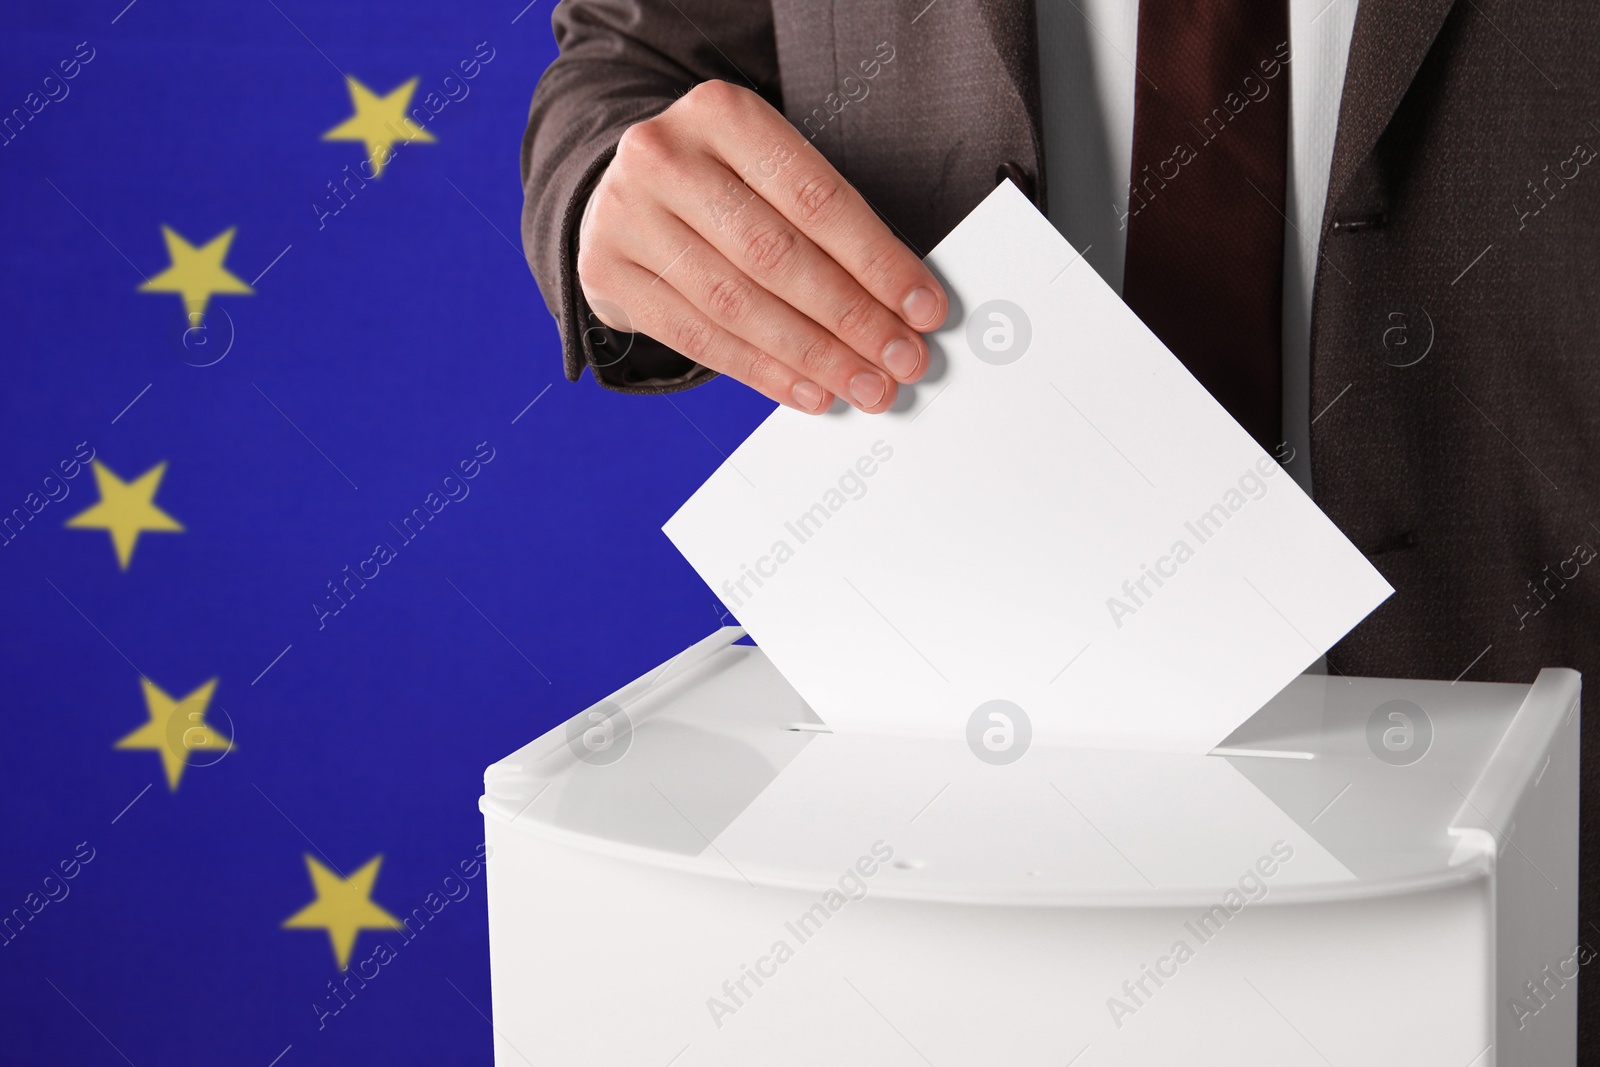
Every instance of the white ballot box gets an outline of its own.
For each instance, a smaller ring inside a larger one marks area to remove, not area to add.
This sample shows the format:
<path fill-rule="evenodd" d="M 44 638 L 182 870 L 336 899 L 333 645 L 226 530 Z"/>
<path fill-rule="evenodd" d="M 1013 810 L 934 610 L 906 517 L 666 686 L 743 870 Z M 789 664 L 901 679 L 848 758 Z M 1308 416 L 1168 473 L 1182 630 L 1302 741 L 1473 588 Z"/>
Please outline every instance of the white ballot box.
<path fill-rule="evenodd" d="M 496 1063 L 614 1067 L 1199 1065 L 1501 1067 L 1574 1063 L 1578 968 L 1589 952 L 1577 932 L 1579 675 L 1548 668 L 1528 685 L 1301 676 L 1209 755 L 1034 745 L 1002 711 L 977 721 L 966 742 L 890 734 L 831 734 L 760 652 L 729 627 L 487 769 L 484 795 Z"/>

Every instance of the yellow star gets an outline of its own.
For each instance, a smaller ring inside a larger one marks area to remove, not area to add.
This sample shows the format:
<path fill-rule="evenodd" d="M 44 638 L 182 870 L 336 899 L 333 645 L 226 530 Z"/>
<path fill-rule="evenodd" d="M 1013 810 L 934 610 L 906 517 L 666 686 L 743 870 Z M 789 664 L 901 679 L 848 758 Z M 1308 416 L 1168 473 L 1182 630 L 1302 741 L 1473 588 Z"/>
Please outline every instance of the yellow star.
<path fill-rule="evenodd" d="M 175 699 L 146 678 L 140 678 L 150 720 L 117 742 L 115 748 L 156 750 L 160 753 L 170 789 L 175 792 L 191 751 L 227 752 L 234 744 L 206 723 L 204 718 L 217 683 L 217 678 L 211 679 L 180 700 Z"/>
<path fill-rule="evenodd" d="M 436 142 L 435 138 L 406 114 L 419 80 L 416 76 L 384 96 L 379 96 L 356 79 L 346 74 L 347 85 L 355 110 L 353 116 L 324 134 L 323 140 L 364 141 L 373 170 L 373 178 L 381 175 L 383 166 L 391 156 L 393 143 Z"/>
<path fill-rule="evenodd" d="M 162 225 L 162 231 L 171 263 L 168 268 L 138 287 L 141 292 L 177 293 L 181 295 L 186 314 L 192 326 L 200 326 L 210 297 L 215 294 L 252 294 L 254 290 L 222 265 L 237 229 L 230 228 L 202 246 L 197 248 L 168 226 Z"/>
<path fill-rule="evenodd" d="M 381 853 L 345 880 L 307 853 L 305 859 L 316 896 L 315 900 L 283 923 L 284 928 L 322 928 L 327 930 L 340 970 L 347 968 L 358 932 L 362 929 L 401 929 L 403 923 L 370 899 L 382 859 Z"/>
<path fill-rule="evenodd" d="M 97 461 L 92 464 L 101 501 L 66 521 L 67 527 L 109 530 L 122 569 L 127 570 L 140 532 L 182 532 L 184 527 L 152 502 L 166 469 L 166 461 L 161 462 L 131 482 L 124 482 L 104 464 Z"/>

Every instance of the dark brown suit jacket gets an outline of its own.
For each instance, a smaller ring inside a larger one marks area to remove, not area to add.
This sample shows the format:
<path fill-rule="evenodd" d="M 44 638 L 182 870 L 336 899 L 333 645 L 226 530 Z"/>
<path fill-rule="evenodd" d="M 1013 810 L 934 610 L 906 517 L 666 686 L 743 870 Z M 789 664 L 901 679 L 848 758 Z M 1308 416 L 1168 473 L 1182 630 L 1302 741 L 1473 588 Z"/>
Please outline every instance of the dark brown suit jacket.
<path fill-rule="evenodd" d="M 1583 0 L 1360 0 L 1322 225 L 1312 322 L 1312 460 L 1316 501 L 1376 565 L 1398 592 L 1329 654 L 1330 666 L 1345 674 L 1529 682 L 1541 666 L 1570 666 L 1600 680 L 1600 274 L 1600 12 Z M 573 275 L 576 215 L 626 125 L 660 111 L 696 82 L 717 78 L 754 87 L 798 126 L 914 248 L 924 253 L 992 189 L 1002 168 L 1035 196 L 1044 186 L 1032 0 L 566 0 L 553 16 L 561 53 L 537 87 L 523 152 L 525 249 L 552 312 L 561 323 L 568 378 L 590 365 L 601 384 L 628 392 L 665 392 L 697 384 L 711 374 L 648 339 L 613 336 L 590 318 Z M 1585 716 L 1581 935 L 1599 950 L 1600 770 L 1594 717 Z M 1580 1032 L 1585 1062 L 1600 1060 L 1600 979 L 1584 975 Z M 843 81 L 885 41 L 897 54 L 864 96 Z"/>

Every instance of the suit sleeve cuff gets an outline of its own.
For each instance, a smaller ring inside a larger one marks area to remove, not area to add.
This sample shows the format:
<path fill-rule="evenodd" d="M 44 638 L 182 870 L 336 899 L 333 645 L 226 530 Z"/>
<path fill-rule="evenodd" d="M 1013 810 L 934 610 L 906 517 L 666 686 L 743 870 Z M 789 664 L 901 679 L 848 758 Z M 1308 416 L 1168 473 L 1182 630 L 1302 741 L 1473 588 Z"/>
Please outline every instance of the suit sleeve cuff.
<path fill-rule="evenodd" d="M 606 149 L 586 171 L 564 213 L 561 226 L 562 255 L 560 289 L 565 295 L 562 328 L 564 368 L 569 381 L 577 381 L 587 366 L 601 386 L 618 392 L 649 394 L 677 392 L 710 380 L 718 373 L 699 364 L 645 334 L 615 330 L 603 324 L 586 301 L 576 269 L 580 224 L 594 189 L 616 150 L 614 145 Z"/>

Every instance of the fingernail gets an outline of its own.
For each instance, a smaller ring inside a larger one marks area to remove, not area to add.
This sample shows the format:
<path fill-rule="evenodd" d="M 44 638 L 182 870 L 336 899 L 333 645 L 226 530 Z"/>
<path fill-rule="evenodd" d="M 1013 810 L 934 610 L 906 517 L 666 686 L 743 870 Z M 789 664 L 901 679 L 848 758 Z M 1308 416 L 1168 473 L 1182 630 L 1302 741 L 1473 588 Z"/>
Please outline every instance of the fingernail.
<path fill-rule="evenodd" d="M 911 341 L 901 338 L 893 341 L 884 349 L 882 357 L 885 366 L 897 379 L 906 380 L 914 374 L 920 362 L 920 352 Z"/>
<path fill-rule="evenodd" d="M 794 399 L 806 410 L 814 412 L 820 408 L 825 398 L 825 393 L 818 385 L 809 381 L 802 381 L 794 387 L 793 392 Z"/>
<path fill-rule="evenodd" d="M 918 287 L 907 296 L 901 306 L 907 322 L 916 327 L 930 325 L 938 310 L 938 299 L 932 291 L 925 287 Z"/>
<path fill-rule="evenodd" d="M 868 408 L 875 406 L 881 401 L 887 390 L 887 382 L 881 375 L 864 372 L 855 376 L 850 383 L 851 394 L 861 407 Z"/>

